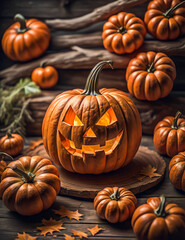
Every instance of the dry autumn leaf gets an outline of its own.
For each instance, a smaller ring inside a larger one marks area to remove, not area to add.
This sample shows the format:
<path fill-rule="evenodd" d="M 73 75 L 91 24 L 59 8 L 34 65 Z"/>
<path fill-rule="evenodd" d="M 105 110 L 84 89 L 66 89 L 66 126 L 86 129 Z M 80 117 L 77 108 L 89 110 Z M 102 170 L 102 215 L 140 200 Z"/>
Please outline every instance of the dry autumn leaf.
<path fill-rule="evenodd" d="M 142 168 L 140 172 L 139 171 L 139 176 L 137 176 L 137 179 L 140 181 L 147 176 L 150 178 L 152 178 L 157 176 L 161 176 L 161 174 L 155 173 L 157 169 L 153 167 L 150 165 L 147 166 Z"/>
<path fill-rule="evenodd" d="M 29 149 L 33 150 L 34 149 L 38 146 L 41 146 L 39 145 L 43 144 L 43 139 L 38 139 L 40 140 L 32 141 L 32 142 L 30 146 L 29 145 Z"/>
<path fill-rule="evenodd" d="M 83 215 L 84 214 L 79 213 L 78 210 L 74 211 L 72 211 L 68 209 L 62 205 L 61 205 L 59 210 L 54 210 L 55 214 L 57 214 L 61 216 L 62 217 L 68 217 L 71 221 L 71 219 L 75 219 L 75 220 L 79 221 Z"/>
<path fill-rule="evenodd" d="M 88 238 L 88 235 L 85 233 L 81 231 L 76 230 L 72 230 L 72 234 L 75 236 L 81 237 L 80 238 L 81 240 L 84 236 L 84 238 Z"/>
<path fill-rule="evenodd" d="M 38 237 L 34 237 L 30 235 L 25 233 L 24 231 L 21 235 L 19 232 L 17 237 L 19 237 L 14 240 L 36 240 L 37 238 Z"/>
<path fill-rule="evenodd" d="M 96 225 L 96 226 L 92 228 L 88 228 L 88 232 L 89 230 L 93 236 L 95 235 L 102 230 L 104 229 L 98 227 L 98 225 Z"/>
<path fill-rule="evenodd" d="M 64 234 L 65 238 L 65 240 L 75 240 L 75 237 L 69 236 L 71 235 Z"/>
<path fill-rule="evenodd" d="M 44 226 L 38 227 L 36 228 L 41 231 L 39 234 L 42 235 L 46 236 L 47 233 L 53 234 L 54 231 L 58 231 L 59 233 L 62 229 L 66 229 L 65 228 L 61 226 L 64 224 L 60 221 L 55 220 L 51 218 L 49 220 L 43 219 L 42 218 L 42 222 Z"/>

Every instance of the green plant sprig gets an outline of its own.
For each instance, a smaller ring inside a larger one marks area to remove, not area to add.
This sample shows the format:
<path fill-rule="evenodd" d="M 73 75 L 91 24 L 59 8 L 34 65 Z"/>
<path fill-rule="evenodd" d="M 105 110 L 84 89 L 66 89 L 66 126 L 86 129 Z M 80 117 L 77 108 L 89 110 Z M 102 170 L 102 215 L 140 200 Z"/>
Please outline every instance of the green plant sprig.
<path fill-rule="evenodd" d="M 14 86 L 2 86 L 0 89 L 0 96 L 1 94 L 0 103 L 0 131 L 4 133 L 8 130 L 18 133 L 25 136 L 25 132 L 26 122 L 30 121 L 32 122 L 34 121 L 28 109 L 30 98 L 41 93 L 41 91 L 39 87 L 33 82 L 32 82 L 30 78 L 26 78 L 24 79 L 20 79 L 20 81 Z"/>

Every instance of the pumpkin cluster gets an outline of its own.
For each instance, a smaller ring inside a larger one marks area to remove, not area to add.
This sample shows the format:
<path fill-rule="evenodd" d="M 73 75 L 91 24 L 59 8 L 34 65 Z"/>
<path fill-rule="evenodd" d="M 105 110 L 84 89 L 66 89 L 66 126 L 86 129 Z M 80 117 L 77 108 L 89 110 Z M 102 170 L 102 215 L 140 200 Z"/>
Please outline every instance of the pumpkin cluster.
<path fill-rule="evenodd" d="M 43 54 L 47 49 L 49 45 L 51 35 L 48 26 L 44 23 L 36 19 L 32 19 L 26 20 L 23 15 L 19 14 L 15 14 L 14 19 L 15 23 L 8 28 L 5 32 L 2 39 L 2 48 L 4 52 L 11 60 L 23 62 L 31 60 L 37 58 Z M 42 88 L 47 89 L 55 86 L 58 80 L 58 73 L 56 69 L 52 66 L 48 66 L 42 67 L 43 63 L 41 61 L 41 66 L 33 70 L 31 77 L 32 81 Z"/>

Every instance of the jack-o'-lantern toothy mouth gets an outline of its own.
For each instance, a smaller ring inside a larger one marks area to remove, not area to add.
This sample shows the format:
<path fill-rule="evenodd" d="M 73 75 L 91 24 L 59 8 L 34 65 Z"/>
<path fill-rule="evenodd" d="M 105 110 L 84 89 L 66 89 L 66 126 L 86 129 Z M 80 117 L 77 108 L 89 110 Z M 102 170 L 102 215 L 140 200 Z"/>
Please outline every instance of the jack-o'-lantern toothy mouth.
<path fill-rule="evenodd" d="M 82 149 L 77 149 L 75 146 L 74 142 L 66 138 L 62 135 L 60 131 L 59 130 L 59 134 L 61 141 L 61 142 L 64 147 L 69 153 L 77 155 L 82 156 L 83 153 L 95 154 L 97 151 L 104 151 L 106 155 L 108 155 L 112 153 L 114 149 L 118 146 L 123 134 L 123 129 L 117 136 L 117 137 L 106 141 L 104 146 L 96 145 L 82 145 Z"/>

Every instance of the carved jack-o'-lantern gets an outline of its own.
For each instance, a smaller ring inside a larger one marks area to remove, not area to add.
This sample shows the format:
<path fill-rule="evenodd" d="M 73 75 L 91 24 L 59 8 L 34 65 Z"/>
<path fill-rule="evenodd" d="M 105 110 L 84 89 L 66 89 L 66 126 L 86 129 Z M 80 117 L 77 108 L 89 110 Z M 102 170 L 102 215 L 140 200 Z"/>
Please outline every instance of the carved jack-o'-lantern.
<path fill-rule="evenodd" d="M 64 92 L 55 98 L 47 110 L 43 123 L 43 139 L 45 148 L 53 161 L 59 165 L 72 172 L 76 172 L 84 174 L 98 174 L 115 170 L 129 163 L 135 154 L 139 146 L 141 139 L 141 123 L 139 114 L 134 104 L 128 96 L 122 91 L 115 89 L 102 89 L 98 92 L 97 85 L 97 79 L 99 73 L 106 63 L 112 66 L 110 61 L 103 61 L 96 65 L 91 72 L 86 82 L 85 90 L 79 89 Z"/>

